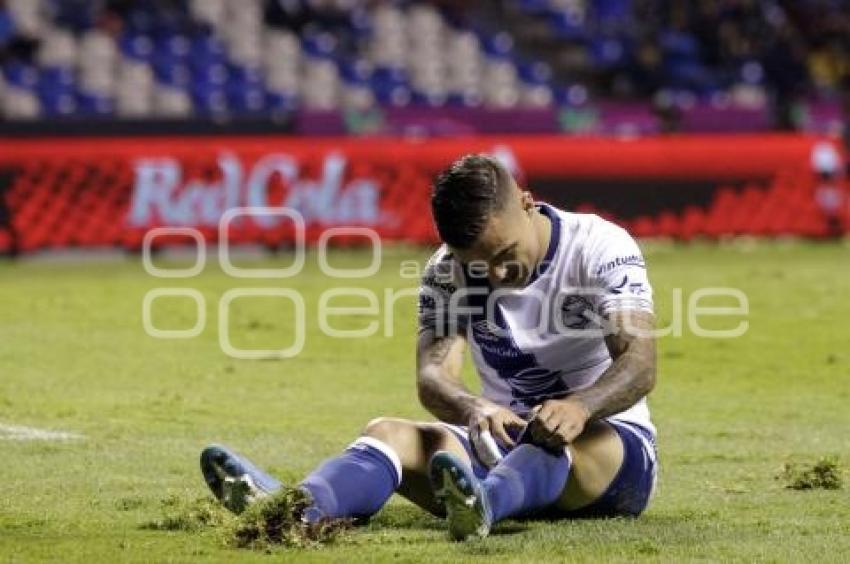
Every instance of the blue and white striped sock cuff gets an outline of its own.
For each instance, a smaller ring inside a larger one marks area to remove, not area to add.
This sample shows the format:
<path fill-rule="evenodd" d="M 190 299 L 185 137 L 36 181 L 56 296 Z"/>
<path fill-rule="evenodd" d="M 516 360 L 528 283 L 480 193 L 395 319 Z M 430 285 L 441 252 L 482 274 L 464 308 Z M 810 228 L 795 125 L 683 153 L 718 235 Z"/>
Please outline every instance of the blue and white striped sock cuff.
<path fill-rule="evenodd" d="M 396 487 L 401 484 L 402 478 L 402 466 L 401 461 L 397 453 L 386 443 L 373 437 L 364 436 L 357 439 L 348 446 L 348 449 L 356 449 L 371 448 L 376 450 L 382 454 L 391 464 L 395 474 L 396 480 Z"/>

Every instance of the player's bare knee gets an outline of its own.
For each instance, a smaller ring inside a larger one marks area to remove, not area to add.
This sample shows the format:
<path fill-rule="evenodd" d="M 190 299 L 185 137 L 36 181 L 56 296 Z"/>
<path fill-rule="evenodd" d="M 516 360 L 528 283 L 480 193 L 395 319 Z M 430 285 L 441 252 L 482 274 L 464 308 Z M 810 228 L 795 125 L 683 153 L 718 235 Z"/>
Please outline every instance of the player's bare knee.
<path fill-rule="evenodd" d="M 380 417 L 369 421 L 361 435 L 380 441 L 393 450 L 399 458 L 401 465 L 406 469 L 417 468 L 421 466 L 422 458 L 420 429 L 416 422 L 398 418 Z"/>
<path fill-rule="evenodd" d="M 386 417 L 378 417 L 370 421 L 366 426 L 362 434 L 369 437 L 379 440 L 387 444 L 392 445 L 398 442 L 400 437 L 408 434 L 413 424 L 401 419 Z"/>

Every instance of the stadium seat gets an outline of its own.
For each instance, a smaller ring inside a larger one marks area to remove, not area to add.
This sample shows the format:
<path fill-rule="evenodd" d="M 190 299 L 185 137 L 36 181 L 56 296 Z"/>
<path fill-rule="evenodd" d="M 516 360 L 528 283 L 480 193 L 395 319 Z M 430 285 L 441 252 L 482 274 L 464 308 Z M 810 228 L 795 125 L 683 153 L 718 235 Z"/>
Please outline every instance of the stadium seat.
<path fill-rule="evenodd" d="M 572 64 L 577 73 L 551 72 L 538 61 L 523 61 L 518 43 L 524 40 L 508 22 L 483 24 L 451 7 L 415 0 L 370 3 L 298 2 L 286 9 L 309 14 L 309 26 L 297 16 L 274 18 L 274 3 L 257 0 L 184 0 L 176 3 L 142 0 L 117 7 L 108 2 L 15 0 L 9 3 L 7 23 L 0 20 L 0 34 L 21 34 L 37 41 L 36 56 L 20 61 L 37 75 L 49 69 L 70 69 L 74 84 L 70 92 L 39 91 L 15 70 L 5 72 L 12 88 L 6 113 L 19 120 L 45 114 L 117 115 L 132 118 L 156 115 L 161 105 L 158 85 L 166 87 L 167 99 L 177 99 L 170 89 L 187 90 L 192 109 L 184 115 L 204 115 L 221 106 L 219 89 L 197 83 L 215 83 L 222 67 L 258 68 L 263 80 L 245 84 L 246 94 L 236 92 L 244 84 L 238 79 L 225 93 L 229 113 L 279 112 L 295 106 L 316 109 L 416 104 L 485 105 L 496 108 L 537 107 L 574 103 L 570 80 L 595 80 L 627 91 L 634 86 L 617 73 L 635 61 L 639 46 L 628 30 L 637 28 L 638 8 L 632 0 L 507 0 L 506 5 L 542 22 L 552 40 L 575 47 L 568 55 L 552 52 L 547 61 L 557 68 Z M 645 23 L 660 48 L 663 65 L 659 88 L 682 90 L 705 97 L 740 85 L 763 94 L 769 76 L 764 61 L 754 54 L 718 69 L 703 48 L 692 28 Z M 153 79 L 128 80 L 126 66 L 150 65 Z M 393 69 L 404 74 L 405 80 L 388 79 L 379 69 Z M 584 98 L 597 89 L 584 88 Z M 330 71 L 325 62 L 338 67 Z"/>

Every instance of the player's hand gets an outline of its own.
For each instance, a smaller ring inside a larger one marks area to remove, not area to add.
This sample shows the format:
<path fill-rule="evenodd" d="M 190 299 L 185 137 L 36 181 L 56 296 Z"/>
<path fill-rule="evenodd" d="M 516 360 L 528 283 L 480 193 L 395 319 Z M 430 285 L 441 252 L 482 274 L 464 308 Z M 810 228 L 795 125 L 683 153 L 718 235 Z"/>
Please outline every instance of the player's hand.
<path fill-rule="evenodd" d="M 534 443 L 554 451 L 561 450 L 582 433 L 589 418 L 589 412 L 580 400 L 568 397 L 563 399 L 555 400 L 548 400 L 535 407 L 532 412 L 532 418 L 528 424 L 528 431 L 531 435 Z"/>
<path fill-rule="evenodd" d="M 525 428 L 527 422 L 508 409 L 486 400 L 481 400 L 476 407 L 473 412 L 468 425 L 471 438 L 474 442 L 480 440 L 481 434 L 487 431 L 499 442 L 509 449 L 515 446 L 515 442 L 509 433 L 510 430 L 515 430 L 517 435 Z"/>

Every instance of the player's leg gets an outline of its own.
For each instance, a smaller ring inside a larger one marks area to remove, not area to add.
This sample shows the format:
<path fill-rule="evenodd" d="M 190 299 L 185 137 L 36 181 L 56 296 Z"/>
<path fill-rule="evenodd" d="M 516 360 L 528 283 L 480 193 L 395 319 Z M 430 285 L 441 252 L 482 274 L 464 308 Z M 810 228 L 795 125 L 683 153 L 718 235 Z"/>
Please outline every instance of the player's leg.
<path fill-rule="evenodd" d="M 657 470 L 657 456 L 654 436 L 647 429 L 635 424 L 610 419 L 597 422 L 578 438 L 570 447 L 573 466 L 567 485 L 552 511 L 552 516 L 572 517 L 587 516 L 637 516 L 647 507 L 655 486 Z"/>
<path fill-rule="evenodd" d="M 437 451 L 448 451 L 466 464 L 473 465 L 471 458 L 466 429 L 440 423 L 418 422 L 403 419 L 383 417 L 372 421 L 366 426 L 363 435 L 380 441 L 392 448 L 399 458 L 402 469 L 402 480 L 396 492 L 422 508 L 434 514 L 444 514 L 444 508 L 435 497 L 430 484 L 428 470 L 430 459 Z"/>
<path fill-rule="evenodd" d="M 553 453 L 533 444 L 521 443 L 506 454 L 503 459 L 483 477 L 475 474 L 470 466 L 450 453 L 440 452 L 433 457 L 430 467 L 432 486 L 438 498 L 445 504 L 450 535 L 459 540 L 472 536 L 487 536 L 492 525 L 503 519 L 553 505 L 559 498 L 565 487 L 570 470 L 571 458 L 568 451 Z"/>
<path fill-rule="evenodd" d="M 367 517 L 377 512 L 396 491 L 428 511 L 439 513 L 440 507 L 434 499 L 427 478 L 428 461 L 433 453 L 442 449 L 448 450 L 470 463 L 462 442 L 442 425 L 391 418 L 380 418 L 370 422 L 359 437 L 339 456 L 326 460 L 301 482 L 301 487 L 308 491 L 314 502 L 311 508 L 318 516 L 335 517 Z"/>
<path fill-rule="evenodd" d="M 432 463 L 432 478 L 436 491 L 449 493 L 449 528 L 454 538 L 465 538 L 472 535 L 486 536 L 492 524 L 509 517 L 552 509 L 557 517 L 583 514 L 604 515 L 636 515 L 645 508 L 654 483 L 655 455 L 650 433 L 638 427 L 617 422 L 599 421 L 591 424 L 580 437 L 576 439 L 564 453 L 554 454 L 532 444 L 521 444 L 506 455 L 483 480 L 476 480 L 465 464 L 450 455 L 438 454 Z"/>
<path fill-rule="evenodd" d="M 324 517 L 367 517 L 378 511 L 396 490 L 402 495 L 429 511 L 439 513 L 441 509 L 433 497 L 427 477 L 428 460 L 436 450 L 449 451 L 470 464 L 466 450 L 458 435 L 451 432 L 443 424 L 421 423 L 400 419 L 380 418 L 369 423 L 360 437 L 339 455 L 323 462 L 300 483 L 299 487 L 309 494 L 314 502 L 304 514 L 309 521 Z M 204 475 L 213 492 L 232 510 L 239 511 L 255 499 L 272 493 L 281 487 L 280 483 L 237 454 L 222 447 L 212 445 L 202 453 L 201 464 Z"/>
<path fill-rule="evenodd" d="M 585 430 L 568 448 L 571 460 L 571 468 L 568 480 L 556 504 L 559 509 L 573 510 L 587 505 L 601 497 L 614 479 L 622 463 L 623 457 L 623 445 L 616 432 L 611 425 L 601 421 L 594 421 Z"/>

